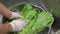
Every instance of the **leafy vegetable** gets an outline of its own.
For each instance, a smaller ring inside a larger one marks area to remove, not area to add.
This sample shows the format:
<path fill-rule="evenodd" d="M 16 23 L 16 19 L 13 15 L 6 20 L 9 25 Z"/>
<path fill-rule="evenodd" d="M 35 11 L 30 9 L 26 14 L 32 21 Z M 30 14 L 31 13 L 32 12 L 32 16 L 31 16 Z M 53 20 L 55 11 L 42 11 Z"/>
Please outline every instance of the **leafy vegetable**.
<path fill-rule="evenodd" d="M 29 4 L 25 4 L 25 5 L 21 13 L 22 17 L 23 15 L 22 20 L 30 20 L 30 23 L 21 31 L 17 33 L 20 34 L 37 34 L 37 32 L 41 31 L 48 27 L 52 25 L 54 21 L 53 15 L 51 13 L 42 11 L 38 13 L 35 8 L 34 8 Z"/>

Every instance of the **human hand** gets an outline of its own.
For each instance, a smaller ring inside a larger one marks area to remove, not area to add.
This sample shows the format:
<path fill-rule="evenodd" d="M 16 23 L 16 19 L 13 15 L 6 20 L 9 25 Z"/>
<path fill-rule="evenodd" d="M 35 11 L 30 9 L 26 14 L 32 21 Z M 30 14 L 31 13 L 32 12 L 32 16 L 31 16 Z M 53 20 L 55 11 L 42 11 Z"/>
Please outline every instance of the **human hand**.
<path fill-rule="evenodd" d="M 21 17 L 19 18 L 23 17 L 17 13 L 13 12 L 12 11 L 12 16 L 9 18 L 12 19 L 17 17 Z"/>
<path fill-rule="evenodd" d="M 10 23 L 13 29 L 13 31 L 19 31 L 23 29 L 28 23 L 30 21 L 26 20 L 15 20 L 9 23 L 9 25 Z"/>

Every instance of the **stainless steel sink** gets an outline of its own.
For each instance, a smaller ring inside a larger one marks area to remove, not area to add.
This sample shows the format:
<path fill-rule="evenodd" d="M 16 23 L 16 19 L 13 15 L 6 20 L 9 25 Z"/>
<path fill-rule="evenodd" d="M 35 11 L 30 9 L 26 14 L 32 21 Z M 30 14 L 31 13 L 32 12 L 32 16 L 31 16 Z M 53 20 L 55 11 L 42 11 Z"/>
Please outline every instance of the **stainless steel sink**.
<path fill-rule="evenodd" d="M 51 12 L 54 16 L 55 20 L 53 25 L 52 26 L 51 31 L 54 32 L 53 34 L 59 30 L 60 28 L 60 0 L 0 0 L 0 2 L 2 2 L 5 6 L 9 8 L 10 7 L 16 4 L 27 3 L 39 6 L 46 10 L 47 11 Z"/>

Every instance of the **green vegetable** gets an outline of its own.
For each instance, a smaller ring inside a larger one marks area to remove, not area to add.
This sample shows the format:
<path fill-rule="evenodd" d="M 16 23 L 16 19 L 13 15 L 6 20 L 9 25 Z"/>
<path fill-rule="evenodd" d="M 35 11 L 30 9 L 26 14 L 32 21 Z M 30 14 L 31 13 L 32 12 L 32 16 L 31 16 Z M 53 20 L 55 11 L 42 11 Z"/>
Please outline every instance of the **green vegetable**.
<path fill-rule="evenodd" d="M 38 14 L 38 18 L 37 16 L 36 18 L 37 14 L 30 23 L 31 24 L 27 25 L 27 27 L 20 32 L 18 33 L 21 34 L 37 34 L 37 32 L 41 31 L 50 26 L 51 26 L 54 20 L 54 19 L 51 13 L 47 12 L 40 12 L 42 13 Z"/>
<path fill-rule="evenodd" d="M 20 34 L 37 34 L 37 32 L 41 31 L 48 27 L 50 27 L 53 23 L 54 19 L 52 14 L 48 12 L 43 12 L 43 11 L 37 14 L 37 13 L 36 9 L 31 6 L 32 5 L 26 4 L 23 9 L 21 13 L 22 13 L 23 17 L 22 16 L 22 20 L 30 20 L 30 23 L 21 31 L 17 33 Z"/>
<path fill-rule="evenodd" d="M 25 28 L 20 32 L 18 33 L 20 34 L 20 33 L 25 34 L 29 33 L 27 32 L 32 28 L 30 27 L 34 27 L 33 26 L 36 21 L 38 15 L 34 16 L 34 17 L 31 22 L 30 22 L 26 28 Z M 25 33 L 23 33 L 23 32 L 24 32 Z"/>
<path fill-rule="evenodd" d="M 25 5 L 22 11 L 22 15 L 27 15 L 25 14 L 33 9 L 33 7 L 29 4 L 25 4 Z"/>
<path fill-rule="evenodd" d="M 40 12 L 42 13 L 38 14 L 38 17 L 32 28 L 28 31 L 30 32 L 25 34 L 30 34 L 28 33 L 33 34 L 37 34 L 37 32 L 44 30 L 46 28 L 51 26 L 54 20 L 54 19 L 51 13 L 47 12 Z"/>
<path fill-rule="evenodd" d="M 34 9 L 31 5 L 27 4 L 26 4 L 23 9 L 22 12 L 23 17 L 21 18 L 24 20 L 32 20 L 32 19 L 36 14 L 37 13 L 35 7 Z"/>
<path fill-rule="evenodd" d="M 25 14 L 22 19 L 29 20 L 30 20 L 34 17 L 32 16 L 35 16 L 36 12 L 37 13 L 35 9 L 30 10 L 27 14 L 26 12 L 26 16 Z"/>

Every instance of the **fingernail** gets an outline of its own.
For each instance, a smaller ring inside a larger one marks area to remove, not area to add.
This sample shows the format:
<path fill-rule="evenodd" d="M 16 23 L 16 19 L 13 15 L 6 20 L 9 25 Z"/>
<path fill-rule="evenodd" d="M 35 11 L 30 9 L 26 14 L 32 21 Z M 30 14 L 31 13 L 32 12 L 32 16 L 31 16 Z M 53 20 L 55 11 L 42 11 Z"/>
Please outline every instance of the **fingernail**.
<path fill-rule="evenodd" d="M 25 22 L 31 22 L 29 20 L 25 20 Z"/>

